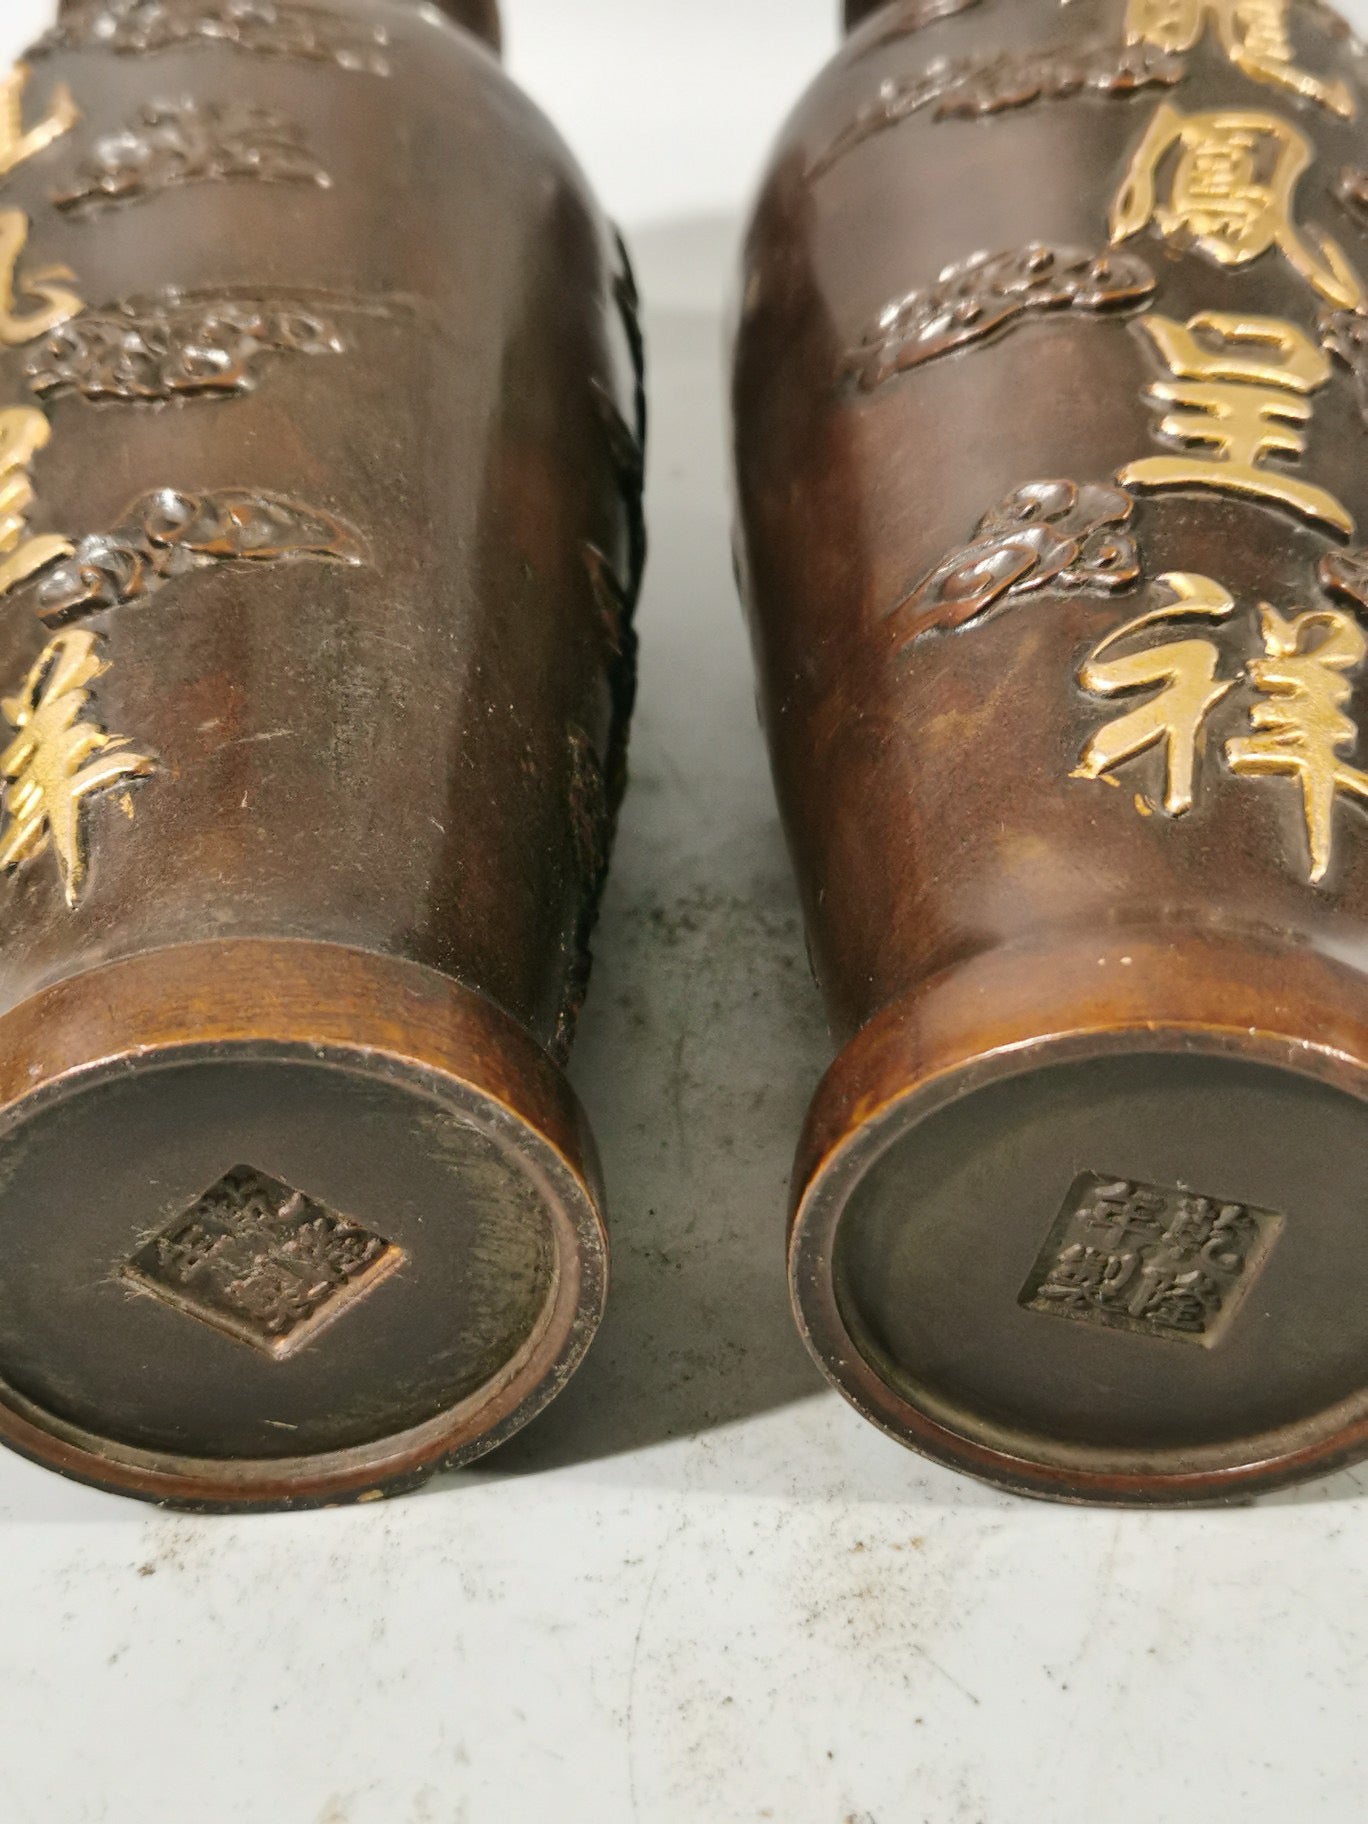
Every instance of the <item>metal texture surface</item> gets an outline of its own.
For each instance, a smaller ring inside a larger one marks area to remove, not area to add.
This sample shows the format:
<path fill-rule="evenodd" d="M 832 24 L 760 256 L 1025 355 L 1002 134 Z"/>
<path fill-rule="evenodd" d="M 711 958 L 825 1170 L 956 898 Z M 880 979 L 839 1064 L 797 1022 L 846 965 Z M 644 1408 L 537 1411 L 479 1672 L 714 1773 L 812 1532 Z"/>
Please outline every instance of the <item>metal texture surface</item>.
<path fill-rule="evenodd" d="M 796 1168 L 790 1271 L 801 1327 L 829 1374 L 868 1417 L 935 1456 L 1024 1492 L 1118 1502 L 1232 1499 L 1360 1456 L 1368 1442 L 1368 1254 L 1360 1237 L 1368 1131 L 1368 781 L 1359 731 L 1368 710 L 1364 347 L 1365 52 L 1320 4 L 959 3 L 872 8 L 785 126 L 749 236 L 734 383 L 742 561 L 776 777 L 805 900 L 812 958 L 842 1051 L 815 1099 Z"/>
<path fill-rule="evenodd" d="M 6 733 L 0 879 L 6 940 L 0 971 L 0 1436 L 48 1463 L 126 1491 L 193 1504 L 299 1504 L 399 1486 L 496 1443 L 556 1392 L 586 1347 L 604 1298 L 605 1243 L 592 1144 L 561 1070 L 588 974 L 588 945 L 621 784 L 633 677 L 631 611 L 642 560 L 639 339 L 627 266 L 561 142 L 470 34 L 411 4 L 102 0 L 68 6 L 10 79 L 0 220 L 3 365 L 0 665 Z M 454 11 L 488 32 L 484 6 Z"/>
<path fill-rule="evenodd" d="M 456 22 L 479 34 L 496 47 L 500 44 L 501 36 L 500 22 L 496 0 L 437 0 L 441 10 Z"/>
<path fill-rule="evenodd" d="M 281 1824 L 510 1824 L 509 1811 L 566 1824 L 693 1824 L 772 1817 L 786 1824 L 1022 1823 L 1180 1824 L 1237 1813 L 1242 1824 L 1359 1824 L 1365 1757 L 1361 1720 L 1368 1558 L 1363 1465 L 1237 1508 L 1133 1511 L 1022 1501 L 910 1452 L 854 1413 L 818 1372 L 793 1326 L 779 1254 L 793 1140 L 830 1051 L 752 702 L 753 685 L 729 567 L 720 309 L 762 150 L 834 40 L 832 0 L 699 0 L 689 7 L 509 0 L 510 67 L 599 170 L 599 193 L 624 215 L 645 304 L 652 412 L 648 515 L 653 549 L 640 611 L 642 691 L 632 729 L 632 771 L 570 1075 L 593 1122 L 611 1195 L 613 1291 L 599 1336 L 563 1395 L 506 1446 L 406 1499 L 274 1518 L 184 1515 L 102 1494 L 0 1451 L 6 1823 L 180 1824 L 187 1790 L 233 1746 L 206 1810 L 215 1824 L 258 1824 L 265 1794 Z M 710 98 L 706 136 L 694 108 L 661 109 L 660 68 L 678 93 Z M 154 1779 L 128 1751 L 161 1721 Z M 731 169 L 720 218 L 713 171 Z"/>
<path fill-rule="evenodd" d="M 477 33 L 497 48 L 501 39 L 501 24 L 496 0 L 409 0 L 410 4 L 434 7 L 455 22 Z M 81 13 L 87 9 L 88 0 L 58 0 L 56 10 L 59 17 Z M 143 13 L 149 13 L 162 4 L 162 0 L 138 0 Z M 276 4 L 278 0 L 250 0 L 250 4 L 260 11 Z"/>

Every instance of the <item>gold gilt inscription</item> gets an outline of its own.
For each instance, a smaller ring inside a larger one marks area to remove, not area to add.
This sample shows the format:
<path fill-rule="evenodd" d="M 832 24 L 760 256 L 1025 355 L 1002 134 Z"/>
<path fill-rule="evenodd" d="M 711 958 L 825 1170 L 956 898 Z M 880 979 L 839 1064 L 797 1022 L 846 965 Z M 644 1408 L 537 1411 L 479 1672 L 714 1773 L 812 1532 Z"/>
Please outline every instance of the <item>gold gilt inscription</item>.
<path fill-rule="evenodd" d="M 24 100 L 30 73 L 26 65 L 18 63 L 0 78 L 0 178 L 41 152 L 72 129 L 80 117 L 69 87 L 61 82 L 54 87 L 46 114 L 30 128 L 24 127 Z"/>
<path fill-rule="evenodd" d="M 1146 633 L 1175 622 L 1228 622 L 1235 612 L 1235 599 L 1221 584 L 1206 576 L 1178 571 L 1157 579 L 1169 600 L 1120 626 L 1100 642 L 1078 667 L 1078 682 L 1091 696 L 1120 697 L 1148 688 L 1155 693 L 1090 735 L 1073 777 L 1085 780 L 1113 778 L 1118 768 L 1155 749 L 1163 756 L 1163 809 L 1176 818 L 1192 809 L 1207 723 L 1218 704 L 1238 691 L 1244 701 L 1242 725 L 1220 743 L 1226 766 L 1237 778 L 1286 780 L 1298 788 L 1305 834 L 1306 874 L 1312 884 L 1325 880 L 1333 861 L 1335 810 L 1342 797 L 1368 807 L 1368 773 L 1349 763 L 1359 729 L 1348 713 L 1353 677 L 1368 656 L 1368 638 L 1351 612 L 1330 605 L 1284 613 L 1265 601 L 1256 607 L 1254 647 L 1237 670 L 1224 669 L 1227 655 L 1212 633 L 1191 627 L 1159 643 L 1135 644 Z"/>
<path fill-rule="evenodd" d="M 1172 600 L 1124 624 L 1100 642 L 1079 668 L 1078 679 L 1084 691 L 1111 698 L 1154 687 L 1156 694 L 1095 733 L 1087 744 L 1074 777 L 1097 779 L 1152 748 L 1160 748 L 1164 761 L 1164 809 L 1177 817 L 1192 808 L 1198 741 L 1206 716 L 1233 687 L 1233 680 L 1217 679 L 1221 653 L 1210 640 L 1190 634 L 1138 650 L 1116 653 L 1140 634 L 1159 625 L 1185 619 L 1224 620 L 1235 608 L 1234 598 L 1213 580 L 1193 573 L 1171 572 L 1159 578 Z"/>
<path fill-rule="evenodd" d="M 108 668 L 98 653 L 96 635 L 69 629 L 52 638 L 32 665 L 18 692 L 0 702 L 13 736 L 0 755 L 4 823 L 0 838 L 0 871 L 10 872 L 51 851 L 67 904 L 75 907 L 86 868 L 83 829 L 85 801 L 93 794 L 155 770 L 156 761 L 105 730 L 92 712 L 91 685 Z M 34 500 L 32 463 L 51 438 L 50 422 L 36 407 L 0 407 L 0 598 L 56 561 L 71 557 L 75 548 L 64 537 L 28 533 L 28 514 Z M 66 284 L 75 277 L 66 266 L 29 267 L 22 264 L 30 235 L 30 220 L 21 209 L 0 209 L 0 347 L 15 348 L 48 335 L 83 312 L 83 300 Z M 21 63 L 0 78 L 0 178 L 7 175 L 67 133 L 80 116 L 69 88 L 55 85 L 45 114 L 34 125 L 24 126 L 29 70 Z"/>
<path fill-rule="evenodd" d="M 76 276 L 65 266 L 46 267 L 21 277 L 17 270 L 29 236 L 29 220 L 20 210 L 0 210 L 0 346 L 18 347 L 46 334 L 80 313 L 84 303 L 77 294 L 58 283 Z M 40 300 L 26 308 L 22 298 Z"/>
<path fill-rule="evenodd" d="M 1315 102 L 1345 119 L 1354 117 L 1356 103 L 1343 81 L 1323 82 L 1297 66 L 1290 37 L 1288 0 L 1127 0 L 1126 33 L 1128 45 L 1144 44 L 1165 53 L 1178 54 L 1192 51 L 1210 28 L 1228 60 L 1250 79 L 1279 88 Z"/>
<path fill-rule="evenodd" d="M 85 630 L 67 630 L 55 636 L 36 660 L 19 692 L 0 704 L 16 735 L 0 757 L 7 825 L 0 846 L 0 870 L 10 871 L 51 849 L 68 905 L 75 907 L 85 870 L 82 821 L 85 800 L 93 793 L 154 771 L 156 760 L 104 731 L 90 713 L 90 685 L 108 668 L 98 655 L 96 636 Z"/>
<path fill-rule="evenodd" d="M 1157 110 L 1133 158 L 1110 212 L 1111 239 L 1116 245 L 1152 225 L 1163 238 L 1194 247 L 1223 267 L 1240 268 L 1276 248 L 1325 300 L 1343 309 L 1356 309 L 1365 301 L 1362 286 L 1342 251 L 1328 235 L 1300 229 L 1295 220 L 1296 182 L 1312 162 L 1311 142 L 1293 125 L 1271 113 L 1233 109 L 1184 114 L 1165 101 Z"/>
<path fill-rule="evenodd" d="M 1294 325 L 1281 319 L 1205 310 L 1183 324 L 1157 312 L 1144 316 L 1138 324 L 1172 378 L 1150 383 L 1148 398 L 1165 409 L 1159 427 L 1166 438 L 1182 447 L 1182 453 L 1142 458 L 1125 466 L 1117 476 L 1122 485 L 1148 491 L 1198 487 L 1233 493 L 1284 506 L 1304 519 L 1347 536 L 1354 530 L 1351 514 L 1332 494 L 1295 474 L 1267 467 L 1269 456 L 1302 458 L 1312 410 L 1309 396 L 1328 382 L 1331 370 L 1329 356 Z"/>
<path fill-rule="evenodd" d="M 1333 607 L 1300 613 L 1289 619 L 1265 602 L 1258 607 L 1264 652 L 1248 663 L 1248 677 L 1260 697 L 1249 712 L 1252 733 L 1231 738 L 1225 745 L 1225 756 L 1234 774 L 1253 777 L 1280 776 L 1295 781 L 1301 790 L 1313 883 L 1324 879 L 1331 862 L 1335 803 L 1341 793 L 1368 803 L 1368 774 L 1345 763 L 1343 756 L 1356 746 L 1358 730 L 1345 711 L 1353 690 L 1348 675 L 1358 670 L 1368 652 L 1368 640 L 1350 613 Z"/>
<path fill-rule="evenodd" d="M 71 555 L 73 547 L 67 540 L 53 535 L 27 536 L 27 514 L 35 496 L 31 473 L 33 461 L 51 438 L 47 417 L 32 407 L 0 408 L 0 598 L 52 561 Z M 30 232 L 29 220 L 21 209 L 0 209 L 0 347 L 13 348 L 50 333 L 82 312 L 83 300 L 65 285 L 74 275 L 62 266 L 20 271 Z M 21 62 L 0 77 L 0 177 L 7 175 L 69 132 L 80 116 L 67 85 L 55 85 L 45 114 L 32 126 L 24 125 L 29 69 Z"/>
<path fill-rule="evenodd" d="M 31 407 L 0 408 L 0 596 L 6 593 L 53 561 L 71 556 L 74 548 L 67 539 L 53 535 L 26 536 L 26 515 L 34 494 L 30 470 L 35 455 L 50 441 L 51 427 L 43 412 Z"/>

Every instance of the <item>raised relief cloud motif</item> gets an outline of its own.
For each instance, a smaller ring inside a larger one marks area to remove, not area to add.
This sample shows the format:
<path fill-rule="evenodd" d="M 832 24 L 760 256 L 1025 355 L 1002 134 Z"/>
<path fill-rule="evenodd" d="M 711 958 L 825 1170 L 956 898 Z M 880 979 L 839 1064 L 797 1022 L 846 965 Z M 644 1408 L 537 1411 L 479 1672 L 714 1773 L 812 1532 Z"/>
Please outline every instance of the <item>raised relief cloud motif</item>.
<path fill-rule="evenodd" d="M 169 188 L 214 181 L 237 180 L 329 186 L 331 178 L 308 149 L 301 129 L 278 110 L 234 101 L 183 100 L 148 103 L 126 129 L 99 138 L 67 186 L 53 193 L 54 206 L 67 211 L 92 210 L 149 198 Z"/>
<path fill-rule="evenodd" d="M 45 398 L 77 393 L 92 401 L 162 402 L 178 398 L 228 396 L 252 390 L 258 368 L 271 358 L 339 354 L 345 346 L 336 327 L 326 316 L 283 302 L 200 297 L 126 302 L 84 314 L 52 331 L 28 362 L 31 388 Z"/>
<path fill-rule="evenodd" d="M 389 67 L 382 53 L 387 40 L 383 28 L 363 24 L 329 8 L 296 0 L 78 0 L 64 8 L 61 19 L 30 48 L 30 58 L 57 51 L 98 48 L 126 55 L 149 53 L 198 43 L 230 45 L 245 52 L 330 63 L 344 69 L 386 75 Z"/>
<path fill-rule="evenodd" d="M 131 507 L 123 525 L 111 533 L 89 535 L 77 543 L 73 554 L 49 568 L 34 584 L 36 613 L 50 626 L 60 626 L 115 607 L 133 603 L 190 574 L 226 563 L 267 563 L 304 559 L 327 560 L 356 565 L 367 561 L 360 535 L 338 518 L 281 495 L 246 489 L 223 489 L 195 494 L 163 488 L 143 497 Z"/>
<path fill-rule="evenodd" d="M 809 179 L 823 175 L 861 143 L 927 109 L 935 121 L 987 116 L 1043 100 L 1061 100 L 1084 94 L 1125 98 L 1145 88 L 1174 86 L 1185 73 L 1184 59 L 1146 44 L 1126 46 L 1103 42 L 1027 52 L 1004 52 L 990 58 L 939 59 L 911 77 L 885 79 L 874 98 L 808 167 Z"/>
<path fill-rule="evenodd" d="M 976 253 L 945 268 L 933 285 L 913 292 L 884 309 L 847 362 L 862 389 L 870 392 L 895 375 L 967 345 L 984 340 L 1034 314 L 1070 309 L 1086 312 L 1112 312 L 1145 302 L 1154 293 L 1156 281 L 1150 266 L 1136 256 L 1108 251 L 1097 252 L 1032 242 L 1021 248 L 999 253 Z"/>
<path fill-rule="evenodd" d="M 950 552 L 892 612 L 901 641 L 907 644 L 930 631 L 962 628 L 1013 598 L 1048 588 L 1110 592 L 1131 587 L 1140 575 L 1140 557 L 1129 527 L 1134 504 L 1128 495 L 1112 486 L 1061 479 L 1032 482 L 1014 491 L 982 517 L 970 542 Z"/>

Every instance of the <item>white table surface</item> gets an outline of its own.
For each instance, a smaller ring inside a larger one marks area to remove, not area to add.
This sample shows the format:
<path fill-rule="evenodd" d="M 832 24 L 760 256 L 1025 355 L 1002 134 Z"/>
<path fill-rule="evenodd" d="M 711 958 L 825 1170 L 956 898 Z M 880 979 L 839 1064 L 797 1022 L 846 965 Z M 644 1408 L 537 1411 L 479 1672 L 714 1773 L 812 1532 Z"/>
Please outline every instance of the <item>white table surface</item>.
<path fill-rule="evenodd" d="M 810 1366 L 789 1319 L 782 1268 L 784 1190 L 801 1111 L 828 1055 L 768 786 L 728 556 L 719 302 L 741 208 L 770 133 L 832 39 L 829 0 L 508 0 L 512 65 L 557 117 L 630 232 L 645 289 L 652 362 L 651 568 L 642 611 L 642 686 L 629 795 L 574 1075 L 601 1140 L 612 1200 L 615 1294 L 600 1340 L 563 1399 L 498 1457 L 400 1502 L 316 1515 L 243 1520 L 183 1518 L 91 1492 L 0 1454 L 0 1824 L 627 1824 L 973 1824 L 1358 1823 L 1368 1815 L 1364 1653 L 1368 1643 L 1368 1477 L 1354 1472 L 1242 1511 L 1144 1515 L 1056 1508 L 1009 1499 L 921 1462 L 856 1418 Z M 42 0 L 2 0 L 0 55 L 18 49 L 46 19 Z"/>

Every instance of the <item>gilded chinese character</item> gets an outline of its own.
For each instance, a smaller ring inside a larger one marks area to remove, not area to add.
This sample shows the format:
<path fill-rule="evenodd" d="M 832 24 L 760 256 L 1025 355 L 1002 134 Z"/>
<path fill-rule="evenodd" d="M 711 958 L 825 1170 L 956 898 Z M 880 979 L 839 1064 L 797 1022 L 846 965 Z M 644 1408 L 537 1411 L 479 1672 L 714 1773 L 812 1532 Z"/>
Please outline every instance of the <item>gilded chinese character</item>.
<path fill-rule="evenodd" d="M 1331 373 L 1329 357 L 1296 326 L 1281 319 L 1206 310 L 1182 324 L 1157 312 L 1144 316 L 1139 324 L 1174 379 L 1150 383 L 1147 395 L 1158 404 L 1175 407 L 1160 420 L 1163 435 L 1187 447 L 1184 454 L 1144 458 L 1126 465 L 1117 476 L 1124 486 L 1156 490 L 1197 487 L 1249 496 L 1278 504 L 1347 536 L 1354 524 L 1344 505 L 1327 491 L 1294 474 L 1265 467 L 1267 456 L 1302 457 L 1305 452 L 1305 431 L 1313 412 L 1307 396 L 1326 383 Z"/>
<path fill-rule="evenodd" d="M 121 737 L 107 735 L 88 715 L 91 683 L 108 668 L 96 652 L 96 637 L 85 630 L 68 630 L 52 639 L 32 667 L 19 693 L 0 704 L 7 721 L 18 732 L 0 757 L 0 771 L 6 783 L 2 802 L 8 823 L 0 840 L 0 870 L 9 871 L 52 848 L 68 905 L 75 906 L 85 867 L 81 826 L 83 800 L 93 793 L 155 770 L 154 758 L 129 748 Z"/>
<path fill-rule="evenodd" d="M 0 408 L 0 597 L 48 564 L 73 554 L 73 547 L 66 539 L 52 535 L 26 537 L 26 513 L 33 500 L 33 487 L 29 472 L 33 458 L 50 441 L 51 427 L 43 413 L 31 407 Z"/>
<path fill-rule="evenodd" d="M 1172 600 L 1125 623 L 1101 641 L 1079 668 L 1078 681 L 1085 690 L 1103 696 L 1125 695 L 1156 686 L 1156 694 L 1093 734 L 1072 777 L 1095 780 L 1155 746 L 1163 747 L 1165 758 L 1164 809 L 1177 817 L 1192 808 L 1198 745 L 1207 715 L 1233 689 L 1235 680 L 1217 677 L 1221 654 L 1215 641 L 1195 635 L 1111 657 L 1116 647 L 1146 629 L 1168 621 L 1191 619 L 1223 620 L 1233 611 L 1234 598 L 1214 580 L 1194 573 L 1170 572 L 1156 580 L 1167 589 Z"/>
<path fill-rule="evenodd" d="M 1314 101 L 1346 119 L 1355 114 L 1354 98 L 1343 81 L 1324 82 L 1297 67 L 1290 37 L 1287 0 L 1128 0 L 1126 32 L 1129 45 L 1144 44 L 1173 55 L 1192 51 L 1211 24 L 1223 53 L 1247 76 Z"/>
<path fill-rule="evenodd" d="M 53 266 L 34 271 L 21 280 L 16 278 L 17 267 L 29 236 L 29 222 L 22 210 L 0 210 L 0 347 L 17 347 L 44 335 L 81 312 L 84 301 L 57 281 L 73 279 L 75 275 L 66 266 Z M 17 306 L 16 290 L 42 301 L 37 307 L 24 313 Z"/>
<path fill-rule="evenodd" d="M 1229 738 L 1224 747 L 1232 771 L 1243 776 L 1287 776 L 1300 782 L 1310 857 L 1310 880 L 1324 880 L 1332 858 L 1334 808 L 1341 792 L 1368 804 L 1368 774 L 1346 764 L 1341 755 L 1356 744 L 1358 728 L 1344 711 L 1352 692 L 1348 677 L 1368 656 L 1368 639 L 1350 613 L 1329 607 L 1286 618 L 1266 602 L 1259 609 L 1264 655 L 1249 662 L 1248 677 L 1262 698 L 1249 710 L 1253 733 Z"/>
<path fill-rule="evenodd" d="M 24 98 L 30 74 L 26 65 L 18 63 L 0 78 L 0 178 L 37 155 L 72 129 L 80 116 L 68 86 L 60 83 L 54 87 L 47 112 L 33 127 L 25 129 L 23 122 Z"/>
<path fill-rule="evenodd" d="M 1362 286 L 1337 244 L 1323 233 L 1300 231 L 1294 219 L 1295 187 L 1314 157 L 1310 143 L 1295 126 L 1273 114 L 1234 108 L 1185 115 L 1166 102 L 1160 104 L 1133 158 L 1110 214 L 1112 243 L 1122 242 L 1152 224 L 1163 237 L 1192 245 L 1222 266 L 1241 267 L 1277 248 L 1325 300 L 1341 308 L 1356 309 L 1365 301 Z M 1166 190 L 1161 189 L 1161 168 L 1171 166 Z"/>

